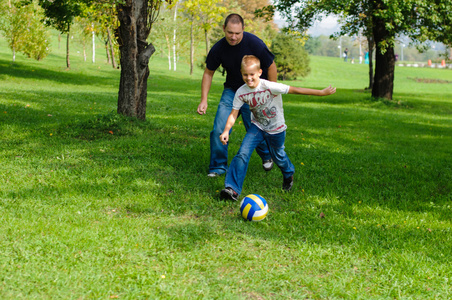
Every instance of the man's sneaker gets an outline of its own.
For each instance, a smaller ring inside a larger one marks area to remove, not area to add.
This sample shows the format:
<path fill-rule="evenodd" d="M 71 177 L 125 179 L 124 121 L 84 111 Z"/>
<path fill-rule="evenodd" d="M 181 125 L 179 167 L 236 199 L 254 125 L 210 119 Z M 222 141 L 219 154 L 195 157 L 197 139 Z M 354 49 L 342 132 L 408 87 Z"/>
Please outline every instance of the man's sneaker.
<path fill-rule="evenodd" d="M 273 160 L 271 159 L 267 160 L 266 160 L 262 162 L 262 165 L 265 171 L 270 171 L 273 167 Z"/>
<path fill-rule="evenodd" d="M 211 178 L 217 177 L 220 176 L 218 173 L 214 172 L 209 172 L 207 176 Z"/>
<path fill-rule="evenodd" d="M 237 201 L 239 196 L 237 192 L 235 192 L 232 188 L 228 187 L 224 189 L 220 192 L 220 198 L 226 200 L 230 200 Z"/>
<path fill-rule="evenodd" d="M 290 191 L 293 185 L 293 176 L 291 176 L 287 178 L 284 178 L 283 182 L 282 189 L 287 192 Z"/>

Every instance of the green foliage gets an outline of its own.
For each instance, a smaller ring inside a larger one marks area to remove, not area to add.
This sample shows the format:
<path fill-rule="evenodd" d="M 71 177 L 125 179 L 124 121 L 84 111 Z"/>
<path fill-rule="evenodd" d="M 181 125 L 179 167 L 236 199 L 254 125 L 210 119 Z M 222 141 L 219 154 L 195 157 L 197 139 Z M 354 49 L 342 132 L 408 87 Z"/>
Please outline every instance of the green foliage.
<path fill-rule="evenodd" d="M 4 37 L 7 39 L 9 47 L 14 52 L 22 52 L 28 57 L 40 60 L 47 56 L 50 51 L 50 45 L 49 40 L 50 36 L 47 30 L 40 20 L 43 18 L 42 11 L 34 1 L 24 5 L 21 1 L 12 1 L 8 3 L 2 2 L 0 8 L 4 13 L 0 18 L 0 29 Z"/>
<path fill-rule="evenodd" d="M 296 27 L 303 32 L 312 25 L 315 21 L 320 20 L 326 15 L 331 14 L 340 15 L 342 24 L 341 31 L 338 35 L 343 35 L 347 33 L 351 35 L 357 34 L 360 30 L 364 31 L 364 35 L 369 37 L 375 34 L 375 28 L 383 24 L 383 28 L 377 29 L 386 32 L 382 39 L 377 41 L 383 54 L 388 47 L 393 47 L 397 36 L 405 35 L 416 41 L 423 42 L 430 40 L 451 44 L 452 36 L 451 24 L 452 18 L 450 11 L 452 4 L 451 0 L 433 0 L 423 1 L 415 0 L 379 1 L 357 0 L 350 1 L 334 0 L 326 0 L 307 2 L 303 5 L 297 5 L 292 1 L 282 0 L 275 7 Z"/>
<path fill-rule="evenodd" d="M 278 73 L 278 79 L 283 80 L 292 80 L 298 77 L 306 77 L 310 72 L 308 55 L 303 46 L 294 36 L 286 34 L 278 34 L 272 43 L 271 50 L 275 56 L 275 61 Z"/>
<path fill-rule="evenodd" d="M 309 36 L 305 44 L 305 49 L 309 55 L 315 55 L 323 48 L 322 46 L 322 42 L 320 41 L 320 37 L 315 37 Z M 326 55 L 321 55 L 324 56 Z"/>
<path fill-rule="evenodd" d="M 39 3 L 44 10 L 45 22 L 48 26 L 53 26 L 62 33 L 67 33 L 70 31 L 70 27 L 75 17 L 80 16 L 86 9 L 86 4 L 90 0 L 55 0 L 51 1 L 43 0 L 39 0 Z"/>

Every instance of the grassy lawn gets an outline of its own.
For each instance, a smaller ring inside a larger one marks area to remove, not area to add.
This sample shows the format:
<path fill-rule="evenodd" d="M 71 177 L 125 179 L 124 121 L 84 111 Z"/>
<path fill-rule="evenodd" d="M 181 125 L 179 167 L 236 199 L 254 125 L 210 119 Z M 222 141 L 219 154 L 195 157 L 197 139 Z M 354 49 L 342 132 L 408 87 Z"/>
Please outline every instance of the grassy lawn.
<path fill-rule="evenodd" d="M 41 63 L 18 56 L 15 64 L 11 63 L 11 52 L 0 38 L 0 299 L 374 299 L 452 299 L 452 83 L 452 70 L 424 69 L 396 67 L 394 102 L 372 101 L 367 90 L 367 65 L 347 64 L 338 58 L 312 57 L 310 77 L 287 84 L 321 89 L 330 84 L 337 87 L 337 94 L 328 97 L 283 96 L 287 129 L 286 149 L 296 168 L 294 189 L 289 193 L 281 192 L 282 174 L 276 169 L 264 174 L 257 154 L 252 157 L 242 196 L 255 192 L 267 199 L 270 211 L 266 219 L 257 223 L 247 222 L 239 214 L 239 205 L 217 200 L 225 177 L 208 179 L 209 136 L 224 79 L 218 73 L 214 78 L 207 116 L 196 115 L 200 94 L 201 69 L 190 76 L 186 65 L 179 63 L 177 72 L 168 71 L 165 58 L 155 55 L 150 62 L 147 120 L 143 122 L 120 117 L 115 113 L 120 72 L 106 64 L 100 47 L 96 63 L 85 62 L 74 47 L 70 70 L 65 70 L 64 49 L 57 49 Z M 230 160 L 237 151 L 245 132 L 243 126 L 235 125 L 230 144 Z"/>

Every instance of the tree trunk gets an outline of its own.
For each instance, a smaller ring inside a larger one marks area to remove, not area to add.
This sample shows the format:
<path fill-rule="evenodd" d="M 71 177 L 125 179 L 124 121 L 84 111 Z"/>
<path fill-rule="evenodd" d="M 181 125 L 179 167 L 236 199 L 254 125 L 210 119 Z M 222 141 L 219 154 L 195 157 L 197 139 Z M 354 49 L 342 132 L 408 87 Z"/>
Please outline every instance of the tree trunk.
<path fill-rule="evenodd" d="M 167 55 L 169 67 L 169 71 L 171 71 L 171 44 L 169 38 L 167 34 L 165 34 L 165 38 L 167 43 L 168 53 Z"/>
<path fill-rule="evenodd" d="M 121 57 L 120 60 L 121 70 L 120 83 L 118 97 L 118 107 L 117 112 L 124 115 L 138 118 L 144 120 L 146 116 L 147 82 L 149 71 L 148 63 L 150 58 L 155 51 L 154 46 L 146 42 L 148 36 L 150 32 L 150 24 L 148 24 L 148 0 L 127 0 L 122 4 L 117 5 L 120 25 L 118 29 L 118 40 Z"/>
<path fill-rule="evenodd" d="M 372 91 L 374 79 L 373 64 L 373 53 L 374 43 L 372 35 L 367 37 L 368 43 L 368 47 L 369 65 L 369 84 L 368 89 Z"/>
<path fill-rule="evenodd" d="M 67 35 L 67 43 L 66 56 L 67 68 L 70 69 L 70 61 L 69 56 L 70 50 L 69 52 L 70 40 L 70 30 L 68 30 Z"/>
<path fill-rule="evenodd" d="M 94 23 L 92 23 L 92 63 L 95 63 L 95 36 L 94 27 Z"/>
<path fill-rule="evenodd" d="M 395 63 L 394 46 L 391 44 L 386 47 L 386 49 L 382 49 L 381 41 L 386 40 L 390 37 L 388 32 L 385 27 L 385 22 L 380 19 L 375 19 L 374 22 L 373 32 L 376 49 L 376 59 L 375 74 L 372 92 L 372 96 L 376 98 L 384 98 L 392 101 L 393 91 L 394 77 Z"/>
<path fill-rule="evenodd" d="M 190 75 L 194 74 L 193 73 L 194 57 L 194 23 L 192 20 L 191 24 L 190 37 Z"/>
<path fill-rule="evenodd" d="M 209 31 L 205 30 L 205 34 L 206 48 L 206 55 L 207 57 L 210 48 L 209 41 L 208 32 Z"/>
<path fill-rule="evenodd" d="M 173 40 L 173 70 L 176 71 L 177 67 L 177 62 L 176 43 L 177 25 L 177 16 L 178 4 L 178 0 L 175 5 L 174 12 L 174 21 Z"/>
<path fill-rule="evenodd" d="M 105 48 L 107 59 L 107 64 L 110 64 L 111 63 L 110 52 L 108 48 L 108 41 L 105 41 Z"/>
<path fill-rule="evenodd" d="M 110 48 L 111 56 L 112 67 L 115 69 L 117 68 L 115 60 L 114 50 L 113 43 L 112 43 L 110 30 L 111 29 L 107 28 L 107 32 L 109 48 Z"/>

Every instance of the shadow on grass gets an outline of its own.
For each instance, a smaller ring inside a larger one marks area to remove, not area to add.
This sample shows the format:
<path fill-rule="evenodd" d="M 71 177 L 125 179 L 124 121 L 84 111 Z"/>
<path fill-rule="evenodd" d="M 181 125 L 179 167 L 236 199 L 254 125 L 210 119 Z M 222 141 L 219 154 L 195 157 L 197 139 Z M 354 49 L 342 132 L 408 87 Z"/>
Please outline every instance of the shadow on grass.
<path fill-rule="evenodd" d="M 98 86 L 103 85 L 108 86 L 114 83 L 118 85 L 119 72 L 116 70 L 98 70 L 100 76 L 89 75 L 82 73 L 77 73 L 70 71 L 66 71 L 51 70 L 47 68 L 34 65 L 30 66 L 22 63 L 13 63 L 2 60 L 0 60 L 0 79 L 3 80 L 10 78 L 20 78 L 34 80 L 52 81 L 59 84 L 80 85 L 92 86 L 94 84 Z"/>
<path fill-rule="evenodd" d="M 116 202 L 137 215 L 146 215 L 161 212 L 182 215 L 191 212 L 203 219 L 221 213 L 225 229 L 256 236 L 263 239 L 288 240 L 288 244 L 308 242 L 362 247 L 364 251 L 376 251 L 389 248 L 410 249 L 410 241 L 424 240 L 433 243 L 440 243 L 447 231 L 432 234 L 424 226 L 421 232 L 405 225 L 392 222 L 377 224 L 391 211 L 434 214 L 438 219 L 451 222 L 450 209 L 444 206 L 451 201 L 452 187 L 450 121 L 432 120 L 433 124 L 429 124 L 429 111 L 414 117 L 411 110 L 403 107 L 396 110 L 389 106 L 376 107 L 367 95 L 353 90 L 343 90 L 328 98 L 305 97 L 301 100 L 287 97 L 286 116 L 289 127 L 286 148 L 297 170 L 294 190 L 289 194 L 282 194 L 279 190 L 282 176 L 276 168 L 269 175 L 262 172 L 259 159 L 254 155 L 245 185 L 245 193 L 257 192 L 265 195 L 271 205 L 268 227 L 252 225 L 244 229 L 232 224 L 239 218 L 237 204 L 217 203 L 217 190 L 222 188 L 224 178 L 208 180 L 206 174 L 209 157 L 209 134 L 216 108 L 211 104 L 208 116 L 202 117 L 196 116 L 200 79 L 184 79 L 175 91 L 174 83 L 178 76 L 150 75 L 148 122 L 134 122 L 112 115 L 103 114 L 98 118 L 87 106 L 95 101 L 105 106 L 112 106 L 113 95 L 99 93 L 25 92 L 17 94 L 2 92 L 1 97 L 10 101 L 33 101 L 49 108 L 8 108 L 8 118 L 2 117 L 2 125 L 18 127 L 18 131 L 32 130 L 33 134 L 24 137 L 19 145 L 9 144 L 30 151 L 33 163 L 39 165 L 40 170 L 26 163 L 22 166 L 29 177 L 39 182 L 43 174 L 54 172 L 70 182 L 58 188 L 47 184 L 38 185 L 34 188 L 3 191 L 5 198 L 18 200 L 43 199 L 51 205 L 58 204 L 58 199 L 68 202 L 75 195 L 102 199 L 101 203 Z M 90 85 L 92 81 L 110 84 L 113 77 L 101 79 L 94 76 L 83 76 L 40 69 L 34 73 L 24 65 L 11 68 L 0 62 L 0 73 L 15 77 L 53 80 L 61 84 Z M 185 249 L 196 246 L 214 234 L 205 224 L 178 224 L 167 228 L 168 235 L 184 236 L 190 240 L 176 246 Z M 241 124 L 237 126 L 229 157 L 237 150 L 244 132 Z M 64 161 L 59 158 L 63 152 L 75 153 Z M 440 250 L 450 252 L 449 246 L 443 243 Z M 356 206 L 360 202 L 374 213 Z M 416 103 L 426 104 L 428 100 L 416 99 Z M 327 218 L 318 218 L 319 212 L 324 212 Z M 59 134 L 48 137 L 50 129 Z M 355 229 L 354 223 L 364 225 Z M 221 91 L 221 87 L 217 86 L 215 92 Z"/>

